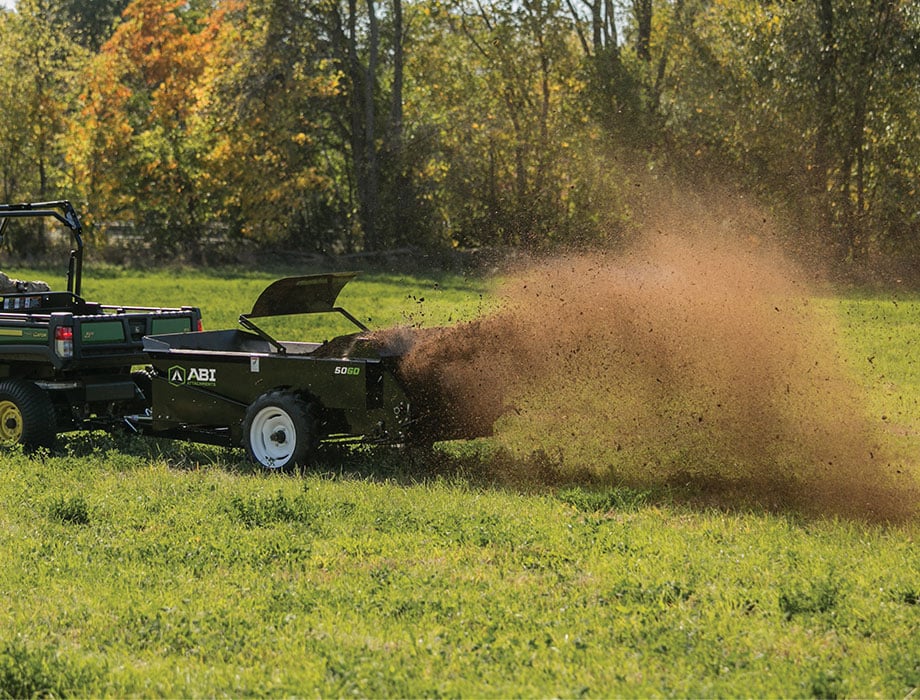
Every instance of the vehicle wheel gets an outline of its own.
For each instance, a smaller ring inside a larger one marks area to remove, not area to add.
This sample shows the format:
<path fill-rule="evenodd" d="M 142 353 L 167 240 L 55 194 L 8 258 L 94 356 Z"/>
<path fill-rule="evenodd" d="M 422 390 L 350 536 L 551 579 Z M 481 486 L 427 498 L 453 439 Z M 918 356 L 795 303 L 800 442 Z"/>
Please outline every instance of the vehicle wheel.
<path fill-rule="evenodd" d="M 25 380 L 7 379 L 0 382 L 0 443 L 6 445 L 21 444 L 28 449 L 53 446 L 57 433 L 57 425 L 54 407 L 49 395 L 33 383 Z"/>
<path fill-rule="evenodd" d="M 243 440 L 250 458 L 267 469 L 281 470 L 304 464 L 314 451 L 318 443 L 318 435 L 315 404 L 310 404 L 291 392 L 283 391 L 274 391 L 262 395 L 248 407 L 243 423 Z"/>

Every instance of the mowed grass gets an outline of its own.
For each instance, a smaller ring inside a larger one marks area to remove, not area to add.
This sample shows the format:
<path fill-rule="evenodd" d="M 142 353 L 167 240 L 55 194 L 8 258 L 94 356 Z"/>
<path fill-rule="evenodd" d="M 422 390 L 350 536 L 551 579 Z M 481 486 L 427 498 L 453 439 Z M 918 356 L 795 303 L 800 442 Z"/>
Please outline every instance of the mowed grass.
<path fill-rule="evenodd" d="M 920 299 L 913 295 L 906 296 L 893 294 L 886 297 L 868 298 L 851 297 L 828 301 L 837 310 L 845 343 L 850 351 L 849 360 L 866 382 L 872 402 L 871 408 L 878 417 L 891 425 L 893 431 L 916 437 L 920 434 Z"/>
<path fill-rule="evenodd" d="M 56 453 L 28 457 L 11 451 L 0 457 L 0 637 L 0 696 L 158 696 L 573 697 L 908 697 L 920 686 L 920 523 L 881 525 L 787 512 L 692 507 L 676 490 L 539 484 L 539 457 L 516 465 L 537 475 L 522 485 L 491 480 L 489 443 L 443 445 L 431 454 L 389 450 L 325 450 L 317 467 L 304 475 L 274 477 L 250 468 L 239 451 L 94 433 L 66 435 Z M 822 301 L 840 315 L 848 359 L 870 391 L 871 412 L 884 412 L 907 447 L 918 447 L 920 376 L 913 357 L 920 338 L 920 303 L 916 299 L 848 298 Z M 375 327 L 401 323 L 444 323 L 475 314 L 489 303 L 490 283 L 472 277 L 367 274 L 345 289 L 341 302 Z M 87 270 L 86 296 L 105 302 L 201 305 L 207 328 L 231 327 L 275 274 L 109 272 L 97 279 Z"/>
<path fill-rule="evenodd" d="M 239 315 L 249 312 L 261 292 L 274 281 L 283 277 L 324 272 L 320 269 L 288 269 L 271 272 L 229 267 L 215 272 L 191 270 L 153 270 L 141 271 L 108 266 L 96 268 L 87 262 L 81 292 L 86 299 L 107 304 L 162 306 L 201 306 L 206 329 L 232 328 L 237 326 Z M 484 279 L 457 274 L 433 273 L 427 276 L 353 270 L 358 273 L 356 279 L 346 285 L 337 302 L 371 328 L 383 328 L 398 324 L 413 325 L 440 325 L 475 316 L 489 305 L 488 295 L 493 285 Z M 288 317 L 274 327 L 279 333 L 344 332 L 355 329 L 335 316 L 320 315 L 314 318 L 304 316 Z M 23 279 L 43 279 L 55 289 L 65 289 L 65 270 L 11 270 L 10 275 Z"/>

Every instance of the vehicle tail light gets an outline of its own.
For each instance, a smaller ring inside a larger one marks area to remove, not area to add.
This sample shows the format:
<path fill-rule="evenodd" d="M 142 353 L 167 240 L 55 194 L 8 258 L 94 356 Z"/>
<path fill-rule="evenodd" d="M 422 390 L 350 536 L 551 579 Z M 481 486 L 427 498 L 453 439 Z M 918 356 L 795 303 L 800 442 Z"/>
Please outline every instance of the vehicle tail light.
<path fill-rule="evenodd" d="M 57 326 L 54 333 L 55 353 L 62 358 L 73 358 L 73 328 L 69 326 Z"/>
<path fill-rule="evenodd" d="M 197 322 L 197 331 L 199 331 L 199 332 L 203 331 L 203 324 L 202 319 L 199 318 Z"/>

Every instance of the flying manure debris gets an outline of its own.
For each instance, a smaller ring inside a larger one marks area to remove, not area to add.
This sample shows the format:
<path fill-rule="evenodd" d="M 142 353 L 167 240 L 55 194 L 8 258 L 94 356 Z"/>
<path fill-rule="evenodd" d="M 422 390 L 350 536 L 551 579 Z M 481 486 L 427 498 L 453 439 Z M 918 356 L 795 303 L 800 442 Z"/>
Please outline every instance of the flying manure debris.
<path fill-rule="evenodd" d="M 813 293 L 795 266 L 777 252 L 753 243 L 743 248 L 715 235 L 669 236 L 660 233 L 628 253 L 566 256 L 540 263 L 513 276 L 501 289 L 499 310 L 474 321 L 406 336 L 406 330 L 383 331 L 380 338 L 411 345 L 400 368 L 417 402 L 429 407 L 430 434 L 445 438 L 494 432 L 498 442 L 519 457 L 538 451 L 554 456 L 558 478 L 610 484 L 679 485 L 711 505 L 754 505 L 886 520 L 912 517 L 920 504 L 918 484 L 895 469 L 897 459 L 882 425 L 867 416 L 865 392 L 840 355 L 834 318 L 813 303 Z"/>

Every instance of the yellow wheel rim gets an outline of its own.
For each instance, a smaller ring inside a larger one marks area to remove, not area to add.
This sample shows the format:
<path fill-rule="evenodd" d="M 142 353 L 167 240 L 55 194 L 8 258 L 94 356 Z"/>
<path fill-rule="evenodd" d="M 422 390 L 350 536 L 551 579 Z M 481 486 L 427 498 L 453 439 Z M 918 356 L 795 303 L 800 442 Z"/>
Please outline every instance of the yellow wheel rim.
<path fill-rule="evenodd" d="M 22 438 L 23 426 L 22 413 L 16 404 L 8 400 L 4 400 L 0 402 L 0 442 L 9 444 L 18 442 Z"/>

